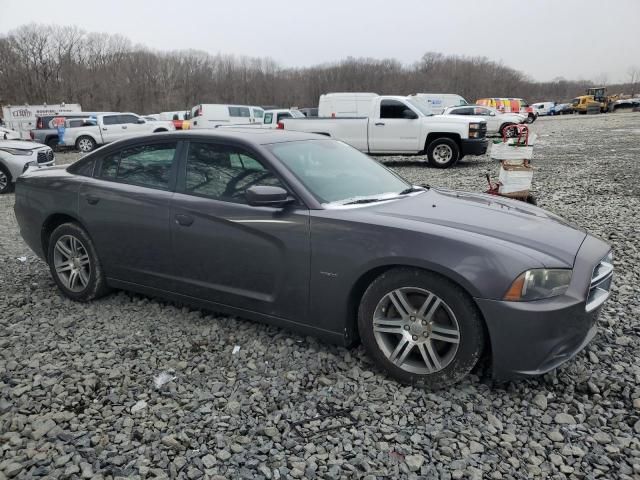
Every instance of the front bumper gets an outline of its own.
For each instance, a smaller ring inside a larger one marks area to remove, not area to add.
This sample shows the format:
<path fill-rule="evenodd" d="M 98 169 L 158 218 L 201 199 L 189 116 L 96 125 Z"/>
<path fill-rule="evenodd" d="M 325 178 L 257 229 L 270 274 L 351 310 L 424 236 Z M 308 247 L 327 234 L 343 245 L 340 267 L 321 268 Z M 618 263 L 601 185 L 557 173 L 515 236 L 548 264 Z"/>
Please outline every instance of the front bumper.
<path fill-rule="evenodd" d="M 488 146 L 488 140 L 485 136 L 485 138 L 469 139 L 461 139 L 461 151 L 463 156 L 470 155 L 483 155 L 486 153 Z"/>
<path fill-rule="evenodd" d="M 485 319 L 490 336 L 493 372 L 494 379 L 507 380 L 522 377 L 540 375 L 554 369 L 577 354 L 593 339 L 597 331 L 597 319 L 605 298 L 597 307 L 587 312 L 586 303 L 594 268 L 600 260 L 605 257 L 610 248 L 605 242 L 588 235 L 585 239 L 576 257 L 571 284 L 564 295 L 548 299 L 528 302 L 512 302 L 497 300 L 475 299 Z"/>

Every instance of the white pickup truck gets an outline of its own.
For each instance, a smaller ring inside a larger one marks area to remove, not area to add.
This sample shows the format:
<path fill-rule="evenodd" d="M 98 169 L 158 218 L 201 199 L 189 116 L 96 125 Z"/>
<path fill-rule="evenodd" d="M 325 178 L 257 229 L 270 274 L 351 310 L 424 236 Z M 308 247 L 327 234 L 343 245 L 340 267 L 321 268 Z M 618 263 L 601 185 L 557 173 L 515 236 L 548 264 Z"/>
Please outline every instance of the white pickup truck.
<path fill-rule="evenodd" d="M 81 125 L 66 129 L 64 135 L 64 145 L 74 146 L 79 151 L 85 153 L 94 150 L 97 146 L 133 136 L 159 132 L 174 131 L 176 126 L 170 121 L 148 121 L 138 115 L 131 113 L 111 113 L 95 115 L 95 120 L 88 119 Z"/>
<path fill-rule="evenodd" d="M 466 155 L 481 155 L 487 152 L 488 142 L 486 138 L 486 121 L 479 117 L 466 117 L 450 115 L 433 115 L 428 105 L 418 99 L 399 96 L 378 96 L 371 99 L 368 117 L 343 117 L 329 118 L 323 117 L 285 118 L 279 122 L 278 128 L 309 133 L 316 133 L 339 139 L 366 153 L 377 155 L 417 155 L 426 154 L 431 165 L 437 168 L 448 168 Z"/>

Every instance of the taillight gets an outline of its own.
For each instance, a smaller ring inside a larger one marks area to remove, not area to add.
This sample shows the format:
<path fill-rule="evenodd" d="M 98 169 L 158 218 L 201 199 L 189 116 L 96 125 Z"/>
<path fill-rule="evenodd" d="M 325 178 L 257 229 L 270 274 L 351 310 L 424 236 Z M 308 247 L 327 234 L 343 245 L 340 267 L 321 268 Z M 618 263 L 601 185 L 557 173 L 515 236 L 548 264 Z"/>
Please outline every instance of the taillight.
<path fill-rule="evenodd" d="M 277 124 L 277 129 L 284 129 L 284 123 L 281 121 L 280 120 Z"/>
<path fill-rule="evenodd" d="M 36 128 L 39 129 L 43 129 L 43 121 L 41 117 L 38 117 L 37 119 L 37 123 Z"/>
<path fill-rule="evenodd" d="M 31 139 L 34 140 L 35 136 L 33 130 L 30 130 L 29 134 Z"/>

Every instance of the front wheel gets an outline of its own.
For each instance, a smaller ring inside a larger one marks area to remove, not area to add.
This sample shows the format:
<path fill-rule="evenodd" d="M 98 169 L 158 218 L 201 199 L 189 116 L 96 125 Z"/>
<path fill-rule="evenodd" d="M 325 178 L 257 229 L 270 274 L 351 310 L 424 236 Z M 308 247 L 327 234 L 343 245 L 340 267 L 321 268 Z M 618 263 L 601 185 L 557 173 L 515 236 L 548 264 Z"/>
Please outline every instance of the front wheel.
<path fill-rule="evenodd" d="M 76 223 L 66 223 L 57 227 L 52 233 L 49 241 L 47 258 L 51 273 L 55 282 L 64 295 L 76 301 L 86 302 L 102 296 L 109 291 L 101 265 L 92 242 L 85 230 Z"/>
<path fill-rule="evenodd" d="M 478 310 L 469 296 L 459 287 L 440 275 L 419 269 L 397 268 L 384 273 L 369 286 L 362 298 L 358 314 L 358 328 L 364 346 L 377 365 L 400 382 L 433 389 L 441 388 L 459 382 L 474 368 L 481 356 L 484 345 L 484 326 Z"/>
<path fill-rule="evenodd" d="M 96 143 L 94 139 L 88 136 L 82 136 L 76 140 L 76 149 L 83 153 L 88 153 L 95 149 Z"/>
<path fill-rule="evenodd" d="M 449 138 L 440 138 L 431 142 L 426 149 L 429 164 L 436 168 L 448 168 L 457 162 L 460 157 L 460 150 L 456 142 Z"/>

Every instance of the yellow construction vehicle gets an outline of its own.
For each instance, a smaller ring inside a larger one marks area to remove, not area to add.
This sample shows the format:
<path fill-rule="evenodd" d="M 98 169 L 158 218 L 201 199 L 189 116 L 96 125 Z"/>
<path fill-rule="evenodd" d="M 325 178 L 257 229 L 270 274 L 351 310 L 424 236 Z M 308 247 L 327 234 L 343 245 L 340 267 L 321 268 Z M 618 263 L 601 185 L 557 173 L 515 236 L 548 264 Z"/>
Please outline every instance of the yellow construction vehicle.
<path fill-rule="evenodd" d="M 584 113 L 595 111 L 599 109 L 600 112 L 604 113 L 612 110 L 612 104 L 620 97 L 617 95 L 607 96 L 606 91 L 606 87 L 594 87 L 592 88 L 588 88 L 585 95 L 576 97 L 572 101 L 572 107 L 575 112 Z"/>

